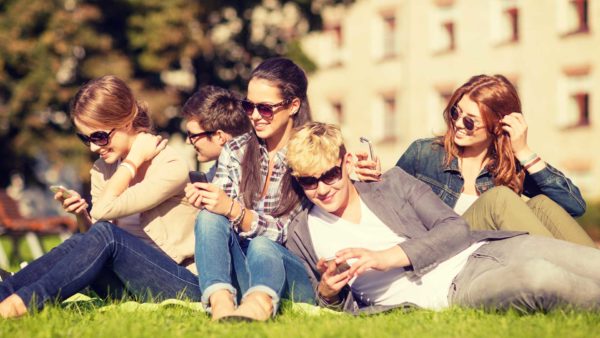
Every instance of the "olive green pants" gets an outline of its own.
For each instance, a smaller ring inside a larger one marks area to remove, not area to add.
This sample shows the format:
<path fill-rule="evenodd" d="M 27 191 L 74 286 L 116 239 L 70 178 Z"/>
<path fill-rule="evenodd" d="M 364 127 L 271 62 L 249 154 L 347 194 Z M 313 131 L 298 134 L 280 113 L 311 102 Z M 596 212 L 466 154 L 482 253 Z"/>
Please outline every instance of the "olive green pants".
<path fill-rule="evenodd" d="M 473 230 L 492 230 L 525 231 L 531 234 L 555 238 L 582 245 L 596 248 L 595 243 L 577 222 L 560 206 L 545 195 L 539 195 L 532 198 L 528 201 L 524 201 L 521 197 L 507 187 L 499 186 L 491 189 L 480 196 L 462 216 L 468 223 Z"/>

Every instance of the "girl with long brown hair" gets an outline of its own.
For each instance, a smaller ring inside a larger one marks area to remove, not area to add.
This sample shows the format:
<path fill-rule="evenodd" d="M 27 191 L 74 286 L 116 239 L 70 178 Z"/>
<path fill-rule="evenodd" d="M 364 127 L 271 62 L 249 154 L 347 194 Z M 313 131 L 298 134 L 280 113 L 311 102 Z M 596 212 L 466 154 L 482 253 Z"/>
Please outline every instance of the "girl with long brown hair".
<path fill-rule="evenodd" d="M 253 127 L 253 131 L 234 138 L 225 145 L 218 160 L 218 168 L 212 183 L 194 183 L 186 186 L 186 196 L 193 205 L 202 208 L 196 221 L 196 257 L 203 303 L 210 310 L 213 320 L 266 320 L 276 313 L 280 298 L 293 296 L 296 301 L 314 302 L 314 294 L 306 272 L 300 260 L 283 246 L 287 238 L 287 226 L 307 202 L 301 190 L 292 179 L 286 160 L 287 143 L 294 127 L 303 125 L 311 119 L 307 96 L 307 79 L 303 70 L 291 60 L 284 58 L 272 58 L 264 61 L 255 68 L 251 74 L 246 99 L 242 101 L 242 108 L 249 117 Z"/>
<path fill-rule="evenodd" d="M 199 301 L 200 295 L 193 259 L 194 246 L 193 225 L 197 210 L 185 200 L 183 191 L 188 179 L 187 162 L 166 145 L 166 140 L 151 133 L 152 123 L 144 105 L 136 101 L 130 88 L 121 80 L 114 76 L 103 76 L 82 86 L 72 101 L 71 116 L 78 131 L 77 135 L 90 150 L 99 156 L 91 171 L 91 184 L 92 208 L 88 214 L 88 203 L 76 191 L 58 192 L 55 197 L 67 212 L 73 213 L 87 231 L 73 236 L 23 269 L 0 283 L 0 317 L 15 317 L 40 308 L 47 302 L 66 298 L 90 285 L 99 295 L 127 295 L 156 300 L 181 296 Z"/>
<path fill-rule="evenodd" d="M 521 230 L 534 234 L 557 238 L 584 245 L 595 247 L 594 242 L 571 216 L 581 216 L 585 210 L 585 203 L 577 187 L 561 172 L 548 164 L 532 151 L 527 142 L 527 126 L 522 112 L 520 99 L 514 86 L 502 75 L 479 75 L 473 77 L 454 92 L 444 112 L 447 129 L 445 135 L 435 138 L 417 140 L 409 146 L 396 165 L 428 184 L 442 200 L 465 218 L 473 229 Z M 522 198 L 521 194 L 530 198 L 526 203 Z"/>

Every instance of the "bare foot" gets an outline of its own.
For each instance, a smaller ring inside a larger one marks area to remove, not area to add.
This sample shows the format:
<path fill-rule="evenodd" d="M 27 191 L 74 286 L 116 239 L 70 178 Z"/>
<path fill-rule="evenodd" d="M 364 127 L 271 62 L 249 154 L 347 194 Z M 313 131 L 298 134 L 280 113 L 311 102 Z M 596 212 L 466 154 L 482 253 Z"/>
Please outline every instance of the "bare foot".
<path fill-rule="evenodd" d="M 222 317 L 232 315 L 235 309 L 235 305 L 233 295 L 230 291 L 223 289 L 215 292 L 211 295 L 209 300 L 211 308 L 212 320 L 216 321 L 222 318 Z"/>
<path fill-rule="evenodd" d="M 27 308 L 22 299 L 16 294 L 12 294 L 0 303 L 0 316 L 3 318 L 14 318 L 22 316 L 27 314 Z"/>
<path fill-rule="evenodd" d="M 271 297 L 267 294 L 259 291 L 255 291 L 245 296 L 243 301 L 241 305 L 233 312 L 233 316 L 237 316 L 249 318 L 253 320 L 260 321 L 264 321 L 268 320 L 271 316 L 273 311 L 273 301 Z"/>

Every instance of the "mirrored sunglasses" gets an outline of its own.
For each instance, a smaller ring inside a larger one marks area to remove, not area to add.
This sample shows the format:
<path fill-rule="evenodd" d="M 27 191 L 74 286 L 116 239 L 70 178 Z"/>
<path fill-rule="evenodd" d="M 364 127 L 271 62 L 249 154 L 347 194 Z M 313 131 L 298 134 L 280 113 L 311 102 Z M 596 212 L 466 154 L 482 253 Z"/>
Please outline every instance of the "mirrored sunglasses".
<path fill-rule="evenodd" d="M 85 145 L 89 147 L 91 142 L 98 146 L 105 146 L 109 144 L 111 135 L 117 128 L 114 128 L 108 132 L 102 131 L 96 131 L 87 136 L 81 133 L 75 133 L 79 138 Z"/>

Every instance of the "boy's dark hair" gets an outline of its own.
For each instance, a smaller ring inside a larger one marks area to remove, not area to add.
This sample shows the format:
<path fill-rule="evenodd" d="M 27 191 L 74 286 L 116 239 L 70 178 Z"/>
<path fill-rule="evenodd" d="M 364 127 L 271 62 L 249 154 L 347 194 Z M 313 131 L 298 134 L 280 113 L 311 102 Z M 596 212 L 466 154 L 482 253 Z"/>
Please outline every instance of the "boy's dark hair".
<path fill-rule="evenodd" d="M 212 131 L 221 130 L 232 135 L 234 137 L 245 133 L 251 130 L 250 122 L 248 117 L 242 109 L 240 98 L 233 92 L 223 88 L 208 85 L 200 87 L 185 103 L 182 110 L 182 116 L 186 119 L 198 121 L 201 127 L 206 131 Z"/>

